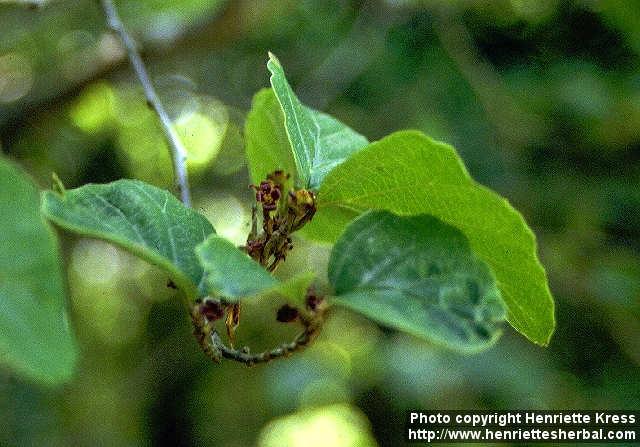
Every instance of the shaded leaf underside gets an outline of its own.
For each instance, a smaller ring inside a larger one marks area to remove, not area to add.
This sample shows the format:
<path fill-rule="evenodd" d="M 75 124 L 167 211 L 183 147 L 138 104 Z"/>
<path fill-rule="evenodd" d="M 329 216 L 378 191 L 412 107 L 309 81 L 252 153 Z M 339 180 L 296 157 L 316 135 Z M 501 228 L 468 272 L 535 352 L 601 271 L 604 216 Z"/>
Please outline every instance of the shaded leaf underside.
<path fill-rule="evenodd" d="M 500 334 L 499 323 L 505 319 L 504 306 L 490 269 L 473 255 L 466 239 L 459 231 L 431 216 L 400 217 L 385 211 L 372 211 L 362 215 L 349 225 L 334 247 L 329 264 L 329 278 L 335 289 L 336 301 L 381 323 L 438 343 L 464 350 L 478 350 L 491 345 Z"/>

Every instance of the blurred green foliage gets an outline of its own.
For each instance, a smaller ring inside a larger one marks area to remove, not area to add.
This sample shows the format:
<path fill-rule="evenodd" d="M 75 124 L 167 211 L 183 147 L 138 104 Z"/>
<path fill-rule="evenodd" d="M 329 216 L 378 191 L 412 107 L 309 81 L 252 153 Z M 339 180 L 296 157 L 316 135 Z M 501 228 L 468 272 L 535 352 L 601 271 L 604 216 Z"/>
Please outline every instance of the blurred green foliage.
<path fill-rule="evenodd" d="M 506 195 L 535 229 L 556 300 L 557 330 L 548 349 L 537 348 L 510 332 L 492 350 L 477 356 L 455 355 L 379 327 L 347 311 L 336 312 L 314 346 L 293 358 L 250 370 L 233 363 L 210 365 L 191 337 L 189 322 L 162 273 L 106 244 L 64 236 L 74 328 L 81 344 L 80 369 L 72 382 L 60 389 L 41 389 L 3 371 L 0 376 L 0 445 L 274 445 L 274 433 L 282 433 L 282 445 L 310 445 L 300 434 L 325 434 L 327 445 L 399 445 L 406 408 L 638 408 L 640 404 L 640 119 L 640 8 L 635 0 L 529 0 L 231 1 L 195 0 L 170 2 L 118 1 L 124 19 L 138 39 L 155 82 L 192 155 L 201 154 L 200 162 L 191 166 L 195 203 L 212 221 L 219 233 L 241 244 L 246 233 L 251 197 L 240 132 L 252 95 L 268 81 L 264 63 L 268 49 L 284 62 L 291 85 L 305 104 L 329 112 L 373 141 L 399 128 L 413 127 L 456 146 L 474 178 Z M 171 188 L 171 164 L 158 128 L 116 40 L 106 30 L 100 10 L 94 1 L 49 0 L 34 11 L 16 2 L 0 2 L 0 148 L 29 171 L 46 188 L 54 170 L 69 187 L 130 177 Z M 278 302 L 248 304 L 238 336 L 256 350 L 293 336 L 294 328 L 274 322 Z M 287 272 L 326 261 L 326 247 L 295 242 L 296 248 L 283 267 Z M 341 431 L 350 443 L 331 442 Z"/>
<path fill-rule="evenodd" d="M 56 235 L 46 222 L 40 212 L 39 192 L 28 177 L 19 168 L 2 157 L 0 161 L 0 227 L 4 229 L 0 247 L 0 356 L 3 366 L 12 368 L 15 372 L 31 380 L 39 381 L 48 385 L 58 385 L 67 381 L 72 377 L 78 354 L 77 347 L 65 309 L 66 299 L 64 283 Z"/>

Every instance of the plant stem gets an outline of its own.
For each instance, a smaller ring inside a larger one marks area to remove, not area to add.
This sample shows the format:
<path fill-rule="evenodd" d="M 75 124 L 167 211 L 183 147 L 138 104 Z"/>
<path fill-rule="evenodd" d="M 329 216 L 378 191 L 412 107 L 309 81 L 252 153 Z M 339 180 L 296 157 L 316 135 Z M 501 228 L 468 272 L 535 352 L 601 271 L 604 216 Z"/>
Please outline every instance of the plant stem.
<path fill-rule="evenodd" d="M 158 116 L 171 151 L 175 173 L 176 183 L 180 193 L 180 197 L 185 206 L 191 207 L 191 202 L 188 175 L 186 166 L 187 152 L 174 128 L 170 119 L 152 84 L 143 61 L 136 48 L 136 44 L 125 28 L 118 14 L 113 0 L 100 0 L 106 17 L 109 28 L 119 36 L 125 48 L 132 66 L 143 88 L 148 105 L 155 111 Z"/>
<path fill-rule="evenodd" d="M 239 350 L 225 345 L 217 331 L 213 327 L 200 313 L 196 305 L 191 314 L 194 327 L 194 334 L 205 354 L 215 362 L 219 362 L 223 358 L 234 360 L 249 366 L 253 366 L 259 363 L 266 363 L 274 359 L 285 357 L 308 346 L 315 338 L 321 329 L 323 320 L 323 310 L 315 311 L 311 316 L 301 315 L 300 319 L 303 326 L 303 331 L 295 337 L 293 341 L 281 345 L 275 348 L 255 354 L 250 353 L 247 347 Z"/>
<path fill-rule="evenodd" d="M 211 335 L 211 341 L 213 345 L 224 358 L 231 359 L 245 364 L 248 366 L 252 366 L 258 363 L 266 363 L 276 358 L 286 357 L 292 353 L 302 349 L 308 345 L 315 337 L 319 329 L 319 325 L 306 327 L 291 343 L 285 343 L 276 348 L 262 352 L 258 354 L 252 354 L 244 350 L 236 350 L 225 345 L 216 331 L 213 331 Z"/>

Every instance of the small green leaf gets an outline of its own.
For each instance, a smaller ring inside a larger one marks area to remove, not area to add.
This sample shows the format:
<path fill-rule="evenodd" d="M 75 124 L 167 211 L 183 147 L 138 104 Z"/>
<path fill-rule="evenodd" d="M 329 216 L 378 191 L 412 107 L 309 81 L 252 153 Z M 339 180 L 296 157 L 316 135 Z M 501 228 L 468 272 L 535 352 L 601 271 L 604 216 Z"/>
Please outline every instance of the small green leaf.
<path fill-rule="evenodd" d="M 307 289 L 314 278 L 314 274 L 302 274 L 283 282 L 275 278 L 258 263 L 227 240 L 216 235 L 212 235 L 195 249 L 205 272 L 205 287 L 208 294 L 232 301 L 268 295 L 281 295 L 297 303 L 301 301 Z"/>
<path fill-rule="evenodd" d="M 263 290 L 272 288 L 279 282 L 260 265 L 227 240 L 216 235 L 212 235 L 196 248 L 196 253 L 205 273 L 205 286 L 208 293 L 231 299 L 235 299 L 254 295 Z"/>
<path fill-rule="evenodd" d="M 121 180 L 108 184 L 89 184 L 73 190 L 67 190 L 63 196 L 48 191 L 43 194 L 42 209 L 47 218 L 64 229 L 89 237 L 105 240 L 121 247 L 166 270 L 180 289 L 191 299 L 199 294 L 198 289 L 204 277 L 203 270 L 196 257 L 195 247 L 213 233 L 214 229 L 205 217 L 186 207 L 167 191 L 136 180 Z"/>
<path fill-rule="evenodd" d="M 356 153 L 327 176 L 318 194 L 318 212 L 311 223 L 304 229 L 307 236 L 326 241 L 335 241 L 353 218 L 369 209 L 385 209 L 400 215 L 430 214 L 459 229 L 468 238 L 472 251 L 489 265 L 496 277 L 499 288 L 508 310 L 508 320 L 514 328 L 536 343 L 547 346 L 555 325 L 553 299 L 549 290 L 544 269 L 538 260 L 535 237 L 520 214 L 503 198 L 472 180 L 452 146 L 437 142 L 417 131 L 401 131 L 393 134 Z"/>
<path fill-rule="evenodd" d="M 278 60 L 273 54 L 269 54 L 270 57 L 267 66 L 272 75 L 270 81 L 273 89 L 283 111 L 286 131 L 292 148 L 299 181 L 301 186 L 307 186 L 310 182 L 310 175 L 316 153 L 316 145 L 318 130 L 308 113 L 291 88 L 285 76 L 283 68 Z"/>
<path fill-rule="evenodd" d="M 31 181 L 15 166 L 0 157 L 0 226 L 2 233 L 0 240 L 0 362 L 31 379 L 50 384 L 56 384 L 69 380 L 73 373 L 78 353 L 77 345 L 69 325 L 65 305 L 65 292 L 56 236 L 40 214 L 38 191 Z"/>
<path fill-rule="evenodd" d="M 265 179 L 269 173 L 278 170 L 282 170 L 291 175 L 293 180 L 295 180 L 297 169 L 285 129 L 283 113 L 272 89 L 262 89 L 254 96 L 251 110 L 248 115 L 245 124 L 245 131 L 246 151 L 251 180 L 256 184 Z"/>
<path fill-rule="evenodd" d="M 455 228 L 427 215 L 400 217 L 386 211 L 369 211 L 351 223 L 333 248 L 329 263 L 329 278 L 336 291 L 336 301 L 381 323 L 438 343 L 468 351 L 482 349 L 491 345 L 500 336 L 499 323 L 505 319 L 505 310 L 493 276 L 488 266 L 474 256 L 464 235 Z"/>
<path fill-rule="evenodd" d="M 276 113 L 272 99 L 263 90 L 254 98 L 253 109 L 248 118 L 247 126 L 248 156 L 252 174 L 263 171 L 260 165 L 265 159 L 269 162 L 280 161 L 281 165 L 274 163 L 267 163 L 277 169 L 289 169 L 292 159 L 296 169 L 294 175 L 298 186 L 317 190 L 327 173 L 342 162 L 350 155 L 368 144 L 367 139 L 332 117 L 309 108 L 302 104 L 295 95 L 287 80 L 282 66 L 276 57 L 271 54 L 267 66 L 272 74 L 270 79 L 273 90 L 281 109 L 280 115 Z M 283 149 L 282 123 L 285 130 L 289 146 Z M 269 155 L 263 154 L 255 155 L 261 151 L 269 151 Z M 251 177 L 257 182 L 263 178 Z"/>

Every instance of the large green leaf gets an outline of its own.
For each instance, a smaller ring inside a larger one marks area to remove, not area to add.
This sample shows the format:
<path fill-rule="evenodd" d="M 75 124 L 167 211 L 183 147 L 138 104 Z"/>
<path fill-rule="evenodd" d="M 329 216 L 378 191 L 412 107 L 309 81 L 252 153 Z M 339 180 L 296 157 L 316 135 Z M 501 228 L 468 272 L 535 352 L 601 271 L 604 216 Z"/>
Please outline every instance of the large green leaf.
<path fill-rule="evenodd" d="M 464 350 L 477 350 L 490 346 L 500 334 L 499 325 L 505 318 L 505 312 L 495 280 L 489 268 L 471 252 L 467 239 L 459 230 L 429 215 L 401 217 L 386 211 L 369 211 L 351 223 L 333 248 L 329 263 L 329 278 L 335 289 L 337 302 L 382 323 L 432 341 Z"/>
<path fill-rule="evenodd" d="M 259 92 L 253 104 L 253 109 L 248 118 L 247 127 L 247 151 L 252 174 L 263 171 L 262 162 L 277 169 L 289 169 L 292 159 L 296 168 L 295 177 L 297 186 L 318 189 L 327 173 L 342 162 L 350 155 L 368 144 L 367 139 L 332 117 L 304 106 L 295 95 L 286 78 L 283 68 L 276 57 L 271 54 L 267 66 L 272 74 L 271 79 L 272 91 L 281 107 L 279 115 L 271 99 L 265 91 Z M 282 127 L 286 130 L 286 135 L 289 143 L 288 147 L 283 147 Z M 257 178 L 253 177 L 254 182 L 265 177 Z M 256 159 L 256 152 L 261 152 Z M 273 161 L 281 161 L 280 165 Z"/>
<path fill-rule="evenodd" d="M 430 214 L 461 230 L 469 240 L 472 250 L 491 267 L 508 310 L 508 320 L 513 327 L 531 340 L 542 345 L 547 345 L 555 326 L 553 300 L 548 287 L 545 271 L 538 259 L 535 237 L 520 214 L 503 198 L 472 180 L 453 147 L 434 141 L 417 131 L 401 131 L 393 134 L 361 150 L 331 172 L 325 180 L 318 195 L 318 212 L 306 232 L 307 236 L 327 241 L 335 241 L 354 217 L 370 209 L 385 209 L 401 215 Z"/>
<path fill-rule="evenodd" d="M 51 384 L 63 382 L 71 378 L 77 358 L 77 346 L 69 325 L 65 307 L 64 285 L 55 235 L 40 213 L 38 191 L 31 181 L 13 165 L 0 158 L 0 226 L 2 233 L 0 240 L 0 362 L 29 378 Z"/>
<path fill-rule="evenodd" d="M 249 298 L 266 295 L 281 295 L 295 302 L 301 302 L 307 289 L 314 277 L 312 273 L 299 275 L 287 281 L 282 282 L 274 277 L 258 263 L 236 247 L 229 241 L 216 235 L 211 235 L 208 239 L 197 247 L 196 251 L 205 272 L 205 287 L 208 294 L 224 298 L 229 301 L 235 301 L 245 298 Z"/>
<path fill-rule="evenodd" d="M 91 184 L 67 191 L 62 195 L 52 192 L 45 192 L 42 199 L 42 210 L 50 220 L 65 229 L 86 236 L 105 240 L 115 244 L 166 270 L 177 285 L 191 298 L 199 294 L 198 288 L 203 281 L 203 270 L 196 257 L 195 247 L 213 233 L 214 229 L 205 217 L 186 207 L 169 192 L 136 180 L 121 180 L 106 184 Z"/>

